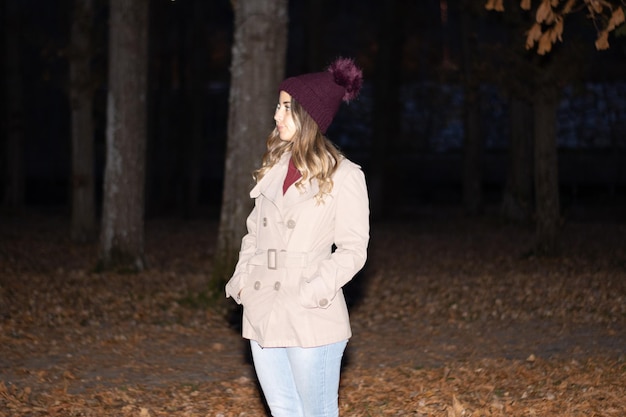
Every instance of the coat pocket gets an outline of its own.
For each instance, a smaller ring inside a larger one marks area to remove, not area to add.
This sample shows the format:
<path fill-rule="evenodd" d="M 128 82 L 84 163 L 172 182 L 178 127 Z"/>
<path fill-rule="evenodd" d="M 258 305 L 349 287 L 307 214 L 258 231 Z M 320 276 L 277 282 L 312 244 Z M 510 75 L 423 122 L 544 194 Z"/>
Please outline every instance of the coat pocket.
<path fill-rule="evenodd" d="M 252 267 L 248 280 L 242 291 L 240 296 L 243 307 L 243 313 L 244 317 L 254 329 L 257 334 L 263 334 L 266 328 L 272 311 L 274 307 L 276 292 L 272 285 L 268 284 L 267 280 L 254 273 L 254 269 L 259 267 Z"/>
<path fill-rule="evenodd" d="M 302 277 L 299 284 L 299 299 L 302 306 L 306 308 L 318 308 L 327 309 L 331 304 L 336 294 L 332 291 L 328 290 L 323 279 L 319 276 L 314 277 Z"/>

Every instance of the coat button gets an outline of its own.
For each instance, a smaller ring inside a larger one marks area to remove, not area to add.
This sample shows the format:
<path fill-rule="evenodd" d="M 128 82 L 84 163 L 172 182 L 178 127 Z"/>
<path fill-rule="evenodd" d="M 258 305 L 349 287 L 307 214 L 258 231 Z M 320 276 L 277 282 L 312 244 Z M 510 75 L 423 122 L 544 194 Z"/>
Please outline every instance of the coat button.
<path fill-rule="evenodd" d="M 324 307 L 328 305 L 328 300 L 324 298 L 319 301 L 319 305 L 322 307 Z"/>
<path fill-rule="evenodd" d="M 287 223 L 287 227 L 290 229 L 294 229 L 296 225 L 296 222 L 294 220 L 290 219 Z"/>
<path fill-rule="evenodd" d="M 259 290 L 261 286 L 261 285 L 260 281 L 256 281 L 254 284 L 254 288 L 255 290 Z"/>
<path fill-rule="evenodd" d="M 280 282 L 276 281 L 278 282 L 275 282 L 274 286 L 274 290 L 278 291 L 279 290 L 281 285 Z"/>
<path fill-rule="evenodd" d="M 267 225 L 267 219 L 265 216 L 262 221 L 264 227 L 268 226 Z"/>

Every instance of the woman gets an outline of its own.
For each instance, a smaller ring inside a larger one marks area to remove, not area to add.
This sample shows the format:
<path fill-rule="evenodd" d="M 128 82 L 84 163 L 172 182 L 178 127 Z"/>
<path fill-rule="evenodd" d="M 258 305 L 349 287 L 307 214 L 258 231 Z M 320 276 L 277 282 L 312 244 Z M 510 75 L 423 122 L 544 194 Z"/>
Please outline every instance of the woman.
<path fill-rule="evenodd" d="M 279 85 L 279 98 L 274 117 L 276 125 L 267 141 L 267 149 L 260 168 L 254 173 L 256 184 L 249 195 L 255 199 L 255 206 L 247 220 L 247 233 L 243 238 L 239 259 L 232 277 L 226 285 L 226 294 L 243 305 L 242 336 L 250 340 L 255 369 L 268 405 L 274 417 L 321 416 L 338 416 L 338 394 L 341 360 L 351 332 L 346 304 L 342 288 L 364 266 L 369 238 L 369 206 L 365 179 L 360 167 L 345 158 L 324 135 L 342 101 L 348 102 L 357 96 L 362 84 L 362 73 L 350 59 L 339 58 L 325 71 L 288 78 Z"/>

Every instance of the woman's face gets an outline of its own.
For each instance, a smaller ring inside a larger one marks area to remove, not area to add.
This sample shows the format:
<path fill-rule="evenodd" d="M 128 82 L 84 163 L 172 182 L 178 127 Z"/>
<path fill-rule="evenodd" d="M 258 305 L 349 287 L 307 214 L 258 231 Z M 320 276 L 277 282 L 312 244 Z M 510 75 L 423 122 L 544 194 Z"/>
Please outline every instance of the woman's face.
<path fill-rule="evenodd" d="M 281 140 L 286 141 L 292 141 L 296 132 L 296 125 L 293 116 L 291 106 L 291 97 L 286 91 L 280 91 L 279 97 L 279 101 L 276 108 L 274 118 L 279 135 Z"/>

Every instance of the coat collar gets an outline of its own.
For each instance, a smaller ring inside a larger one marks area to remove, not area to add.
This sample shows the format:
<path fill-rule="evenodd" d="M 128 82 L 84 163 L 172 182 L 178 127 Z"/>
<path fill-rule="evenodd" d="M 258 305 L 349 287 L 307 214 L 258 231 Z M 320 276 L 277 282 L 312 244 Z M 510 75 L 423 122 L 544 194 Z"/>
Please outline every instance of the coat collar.
<path fill-rule="evenodd" d="M 284 195 L 284 206 L 289 207 L 313 198 L 318 193 L 319 189 L 317 180 L 314 180 L 303 183 L 301 188 L 296 187 L 295 185 L 288 188 L 286 193 Z"/>
<path fill-rule="evenodd" d="M 267 198 L 273 202 L 276 203 L 279 198 L 282 198 L 282 184 L 286 175 L 291 152 L 285 152 L 280 159 L 266 174 L 255 186 L 250 192 L 250 198 L 257 198 L 262 194 Z"/>
<path fill-rule="evenodd" d="M 291 152 L 285 152 L 280 159 L 255 186 L 250 193 L 250 198 L 257 198 L 262 194 L 276 205 L 288 207 L 312 198 L 318 193 L 319 187 L 316 180 L 310 181 L 303 184 L 303 189 L 292 186 L 288 188 L 287 192 L 283 195 L 282 186 L 287 173 L 289 160 L 291 157 Z"/>

